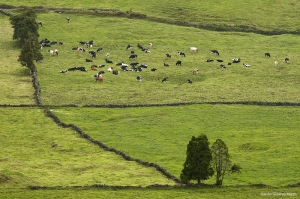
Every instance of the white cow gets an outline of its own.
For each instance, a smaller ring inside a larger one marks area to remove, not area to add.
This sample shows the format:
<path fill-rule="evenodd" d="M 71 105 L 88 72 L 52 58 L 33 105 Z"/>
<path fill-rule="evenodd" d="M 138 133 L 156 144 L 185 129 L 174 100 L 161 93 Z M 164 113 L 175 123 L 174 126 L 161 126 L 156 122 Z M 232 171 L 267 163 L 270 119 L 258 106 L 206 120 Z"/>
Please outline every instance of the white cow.
<path fill-rule="evenodd" d="M 190 47 L 190 51 L 194 52 L 198 52 L 198 48 L 196 47 Z"/>

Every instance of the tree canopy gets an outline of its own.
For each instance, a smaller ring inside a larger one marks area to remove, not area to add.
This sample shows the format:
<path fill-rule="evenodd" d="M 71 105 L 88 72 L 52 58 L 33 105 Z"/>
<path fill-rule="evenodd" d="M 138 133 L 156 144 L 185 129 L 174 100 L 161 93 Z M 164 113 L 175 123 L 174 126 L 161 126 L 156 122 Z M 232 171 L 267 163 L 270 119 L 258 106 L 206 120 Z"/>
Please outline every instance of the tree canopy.
<path fill-rule="evenodd" d="M 180 177 L 183 182 L 188 182 L 192 180 L 197 180 L 197 182 L 198 186 L 201 182 L 201 181 L 206 180 L 214 174 L 213 168 L 211 166 L 212 155 L 208 140 L 206 135 L 202 134 L 198 137 L 192 137 L 187 146 L 187 150 L 186 154 L 187 154 L 183 169 L 181 173 Z"/>
<path fill-rule="evenodd" d="M 32 70 L 36 68 L 34 64 L 34 60 L 38 58 L 41 59 L 43 57 L 40 51 L 40 45 L 38 41 L 39 34 L 38 33 L 39 24 L 36 22 L 37 16 L 35 12 L 32 8 L 25 8 L 20 14 L 14 15 L 10 17 L 10 23 L 12 24 L 12 28 L 14 28 L 13 39 L 14 40 L 18 40 L 19 42 L 20 47 L 22 48 L 21 53 L 18 60 L 21 64 L 23 66 L 25 66 Z"/>
<path fill-rule="evenodd" d="M 224 178 L 227 173 L 239 173 L 241 169 L 241 167 L 235 164 L 233 166 L 232 164 L 228 150 L 228 148 L 224 142 L 220 139 L 217 139 L 213 144 L 211 148 L 212 154 L 212 159 L 213 167 L 216 173 L 216 181 L 215 185 L 222 185 L 223 183 Z"/>

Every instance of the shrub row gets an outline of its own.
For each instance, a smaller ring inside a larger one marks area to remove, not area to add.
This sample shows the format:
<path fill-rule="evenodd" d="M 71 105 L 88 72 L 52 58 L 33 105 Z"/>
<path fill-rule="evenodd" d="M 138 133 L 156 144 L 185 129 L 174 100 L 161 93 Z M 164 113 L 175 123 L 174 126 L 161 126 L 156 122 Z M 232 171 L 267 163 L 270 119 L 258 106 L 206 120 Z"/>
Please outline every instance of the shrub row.
<path fill-rule="evenodd" d="M 151 163 L 143 161 L 139 159 L 133 158 L 125 153 L 114 148 L 111 148 L 107 146 L 101 142 L 93 139 L 87 134 L 80 129 L 80 128 L 73 124 L 66 124 L 60 121 L 59 118 L 48 109 L 45 109 L 44 111 L 46 116 L 52 118 L 56 124 L 64 128 L 71 128 L 77 132 L 81 137 L 86 139 L 102 148 L 107 151 L 113 152 L 123 157 L 125 160 L 129 161 L 133 161 L 137 162 L 137 163 L 147 167 L 153 167 L 169 179 L 173 180 L 174 181 L 177 183 L 181 183 L 181 180 L 170 174 L 168 171 L 157 164 L 155 163 Z"/>

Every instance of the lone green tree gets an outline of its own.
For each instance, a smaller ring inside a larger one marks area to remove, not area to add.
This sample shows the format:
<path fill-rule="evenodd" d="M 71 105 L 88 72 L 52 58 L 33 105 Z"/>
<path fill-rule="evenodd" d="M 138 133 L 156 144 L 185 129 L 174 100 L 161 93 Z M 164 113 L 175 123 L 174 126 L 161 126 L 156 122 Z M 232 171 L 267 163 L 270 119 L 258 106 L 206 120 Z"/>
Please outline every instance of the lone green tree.
<path fill-rule="evenodd" d="M 212 154 L 212 161 L 213 167 L 216 173 L 216 181 L 215 185 L 219 185 L 219 186 L 223 184 L 223 181 L 226 174 L 231 173 L 238 173 L 241 171 L 241 167 L 235 164 L 233 166 L 232 164 L 228 150 L 228 148 L 224 142 L 220 139 L 217 139 L 213 144 L 211 148 Z"/>
<path fill-rule="evenodd" d="M 212 155 L 211 150 L 209 146 L 209 142 L 206 135 L 202 134 L 198 137 L 193 136 L 187 145 L 186 158 L 180 177 L 181 180 L 186 183 L 191 181 L 192 180 L 196 180 L 198 185 L 200 185 L 201 181 L 206 180 L 211 177 L 214 173 L 213 169 L 211 166 Z"/>

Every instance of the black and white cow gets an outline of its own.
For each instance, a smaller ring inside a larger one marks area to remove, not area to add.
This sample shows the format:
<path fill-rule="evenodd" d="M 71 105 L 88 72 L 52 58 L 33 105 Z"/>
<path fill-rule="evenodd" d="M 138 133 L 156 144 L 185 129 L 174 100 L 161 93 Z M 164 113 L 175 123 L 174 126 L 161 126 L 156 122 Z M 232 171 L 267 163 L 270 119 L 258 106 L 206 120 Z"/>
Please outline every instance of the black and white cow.
<path fill-rule="evenodd" d="M 133 59 L 137 58 L 137 55 L 135 54 L 131 54 L 129 57 L 129 59 Z"/>
<path fill-rule="evenodd" d="M 184 56 L 185 57 L 186 56 L 184 52 L 178 52 L 178 55 Z"/>
<path fill-rule="evenodd" d="M 268 52 L 266 52 L 265 55 L 265 57 L 271 57 L 270 53 Z"/>

